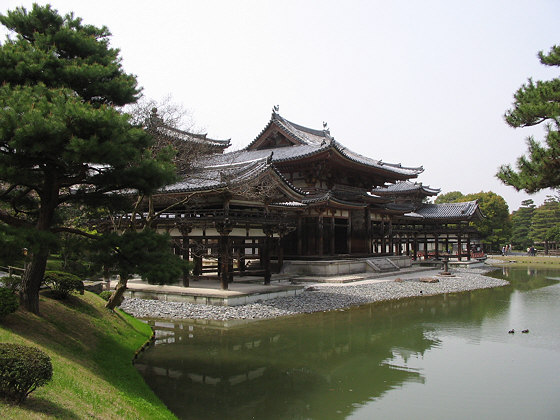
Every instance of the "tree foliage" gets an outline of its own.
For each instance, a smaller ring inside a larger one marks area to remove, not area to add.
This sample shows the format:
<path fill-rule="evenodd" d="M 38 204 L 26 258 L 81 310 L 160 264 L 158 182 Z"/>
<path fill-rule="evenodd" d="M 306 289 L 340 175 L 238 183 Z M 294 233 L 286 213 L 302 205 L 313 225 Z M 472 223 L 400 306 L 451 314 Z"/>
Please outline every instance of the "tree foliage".
<path fill-rule="evenodd" d="M 533 126 L 546 123 L 545 129 L 546 133 L 544 143 L 539 142 L 532 137 L 527 138 L 528 150 L 528 155 L 520 157 L 517 162 L 517 170 L 513 169 L 510 164 L 501 166 L 497 176 L 506 184 L 527 192 L 532 193 L 543 189 L 560 187 L 560 77 L 547 81 L 534 81 L 530 79 L 514 95 L 513 108 L 506 112 L 505 119 L 508 124 L 515 128 Z M 560 46 L 553 46 L 547 54 L 539 51 L 538 56 L 542 65 L 560 67 Z"/>
<path fill-rule="evenodd" d="M 452 203 L 463 201 L 461 200 L 464 196 L 461 192 L 457 191 L 452 191 L 447 193 L 438 195 L 434 202 L 435 204 Z"/>
<path fill-rule="evenodd" d="M 512 225 L 511 243 L 516 248 L 526 249 L 533 244 L 529 234 L 531 229 L 532 219 L 535 211 L 535 207 L 533 200 L 523 200 L 521 207 L 517 210 L 513 212 L 511 217 Z"/>
<path fill-rule="evenodd" d="M 154 156 L 148 151 L 153 139 L 143 128 L 131 125 L 129 116 L 115 108 L 135 101 L 140 93 L 135 77 L 122 71 L 118 50 L 109 47 L 109 30 L 85 24 L 70 13 L 62 17 L 52 7 L 35 5 L 31 11 L 19 7 L 0 16 L 0 22 L 15 34 L 15 38 L 8 38 L 0 47 L 0 107 L 3 111 L 0 115 L 0 221 L 26 233 L 32 257 L 23 278 L 22 301 L 27 309 L 38 313 L 38 293 L 49 252 L 57 243 L 57 234 L 64 231 L 79 233 L 66 225 L 62 210 L 69 206 L 81 208 L 100 204 L 118 206 L 123 205 L 122 195 L 113 192 L 135 189 L 146 195 L 175 179 L 175 172 L 168 155 Z"/>
<path fill-rule="evenodd" d="M 495 249 L 508 242 L 511 231 L 511 222 L 509 214 L 509 208 L 504 198 L 499 195 L 492 192 L 482 192 L 464 195 L 458 191 L 453 191 L 437 197 L 435 203 L 439 204 L 444 203 L 477 201 L 484 218 L 480 221 L 473 222 L 482 237 L 482 243 L 487 245 Z"/>
<path fill-rule="evenodd" d="M 490 246 L 495 249 L 508 242 L 511 234 L 511 223 L 508 204 L 503 197 L 493 192 L 478 192 L 480 193 L 468 194 L 457 201 L 463 202 L 476 200 L 484 217 L 481 221 L 474 222 L 483 239 L 482 242 Z"/>
<path fill-rule="evenodd" d="M 542 205 L 535 209 L 529 234 L 531 240 L 535 243 L 545 243 L 545 248 L 549 241 L 555 241 L 556 232 L 560 224 L 560 203 L 553 197 L 549 197 Z"/>

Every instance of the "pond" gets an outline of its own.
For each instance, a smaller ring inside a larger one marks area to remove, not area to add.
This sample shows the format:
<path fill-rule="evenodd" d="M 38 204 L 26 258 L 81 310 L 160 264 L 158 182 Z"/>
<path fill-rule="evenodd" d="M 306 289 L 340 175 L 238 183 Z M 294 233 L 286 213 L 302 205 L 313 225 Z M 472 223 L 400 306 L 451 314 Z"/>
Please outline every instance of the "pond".
<path fill-rule="evenodd" d="M 510 280 L 511 286 L 501 288 L 372 304 L 347 310 L 303 315 L 279 319 L 248 322 L 226 327 L 220 322 L 175 322 L 149 321 L 156 331 L 156 344 L 143 353 L 136 365 L 148 384 L 169 408 L 181 419 L 362 419 L 380 418 L 401 419 L 419 418 L 444 419 L 500 418 L 507 419 L 560 419 L 560 327 L 560 270 L 513 268 L 499 270 L 495 275 Z"/>

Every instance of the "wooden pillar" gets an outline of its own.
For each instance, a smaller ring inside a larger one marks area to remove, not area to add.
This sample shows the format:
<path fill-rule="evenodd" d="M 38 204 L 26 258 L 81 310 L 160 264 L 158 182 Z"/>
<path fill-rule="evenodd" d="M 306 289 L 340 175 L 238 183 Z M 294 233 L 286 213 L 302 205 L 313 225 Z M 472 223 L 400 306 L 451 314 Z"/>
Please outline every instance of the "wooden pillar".
<path fill-rule="evenodd" d="M 177 225 L 178 229 L 181 233 L 182 237 L 181 240 L 181 249 L 182 259 L 188 263 L 190 260 L 190 245 L 189 234 L 192 230 L 192 225 L 185 223 L 181 223 Z M 184 287 L 189 287 L 190 274 L 188 271 L 183 274 L 182 282 Z"/>
<path fill-rule="evenodd" d="M 385 253 L 386 251 L 386 247 L 385 232 L 386 234 L 385 226 L 385 222 L 383 221 L 382 220 L 380 225 L 381 237 L 381 244 L 380 242 L 381 248 L 381 253 Z"/>
<path fill-rule="evenodd" d="M 302 217 L 303 216 L 299 215 L 297 221 L 297 252 L 298 256 L 301 256 L 303 251 L 302 240 L 303 236 L 302 227 Z"/>
<path fill-rule="evenodd" d="M 427 260 L 428 258 L 428 243 L 427 234 L 424 234 L 424 260 Z"/>
<path fill-rule="evenodd" d="M 418 257 L 417 255 L 418 247 L 418 242 L 417 235 L 418 234 L 414 233 L 413 240 L 413 260 L 415 260 L 416 261 Z"/>
<path fill-rule="evenodd" d="M 228 268 L 227 266 L 228 278 L 228 283 L 232 283 L 233 281 L 234 276 L 233 265 L 233 257 L 234 243 L 233 239 L 228 236 L 226 239 L 227 241 L 228 256 L 227 260 Z"/>
<path fill-rule="evenodd" d="M 458 261 L 461 261 L 462 259 L 461 255 L 462 251 L 461 233 L 460 230 L 457 234 L 457 238 L 458 254 Z"/>
<path fill-rule="evenodd" d="M 219 242 L 218 273 L 220 280 L 220 286 L 223 291 L 228 289 L 229 278 L 228 274 L 229 262 L 227 256 L 227 247 L 228 237 L 225 235 L 220 235 Z"/>
<path fill-rule="evenodd" d="M 323 217 L 324 216 L 320 215 L 317 220 L 318 240 L 317 248 L 319 256 L 323 256 L 323 243 L 324 239 L 323 224 Z"/>
<path fill-rule="evenodd" d="M 367 254 L 371 254 L 372 252 L 372 231 L 371 220 L 371 216 L 369 208 L 365 208 L 365 213 L 366 235 L 366 245 L 365 249 Z"/>
<path fill-rule="evenodd" d="M 269 228 L 265 227 L 262 231 L 266 234 L 263 242 L 262 253 L 262 265 L 264 269 L 264 284 L 266 285 L 270 284 L 271 276 L 271 263 L 270 258 L 271 250 L 271 246 L 273 231 Z"/>
<path fill-rule="evenodd" d="M 331 255 L 331 256 L 335 254 L 335 219 L 334 214 L 331 218 L 330 231 L 330 250 L 329 255 Z"/>
<path fill-rule="evenodd" d="M 198 239 L 193 241 L 192 251 L 194 267 L 193 268 L 193 276 L 202 276 L 202 255 L 203 249 L 202 240 Z"/>
<path fill-rule="evenodd" d="M 348 254 L 352 254 L 352 219 L 351 214 L 352 214 L 351 210 L 348 210 L 347 230 L 347 250 Z"/>
<path fill-rule="evenodd" d="M 190 241 L 188 237 L 189 236 L 183 236 L 182 243 L 182 254 L 183 260 L 187 262 L 187 264 L 190 260 L 189 250 L 190 246 Z M 183 274 L 182 282 L 184 287 L 189 287 L 190 274 L 188 271 Z"/>
<path fill-rule="evenodd" d="M 470 261 L 471 259 L 471 246 L 470 237 L 470 233 L 467 233 L 467 260 Z"/>
<path fill-rule="evenodd" d="M 222 290 L 227 290 L 230 279 L 230 273 L 231 245 L 229 235 L 232 230 L 232 226 L 228 220 L 224 220 L 223 222 L 216 222 L 216 229 L 220 235 L 218 249 L 219 247 L 219 266 L 220 286 Z"/>
<path fill-rule="evenodd" d="M 237 252 L 238 260 L 238 268 L 240 272 L 240 273 L 244 273 L 246 269 L 245 260 L 245 239 L 241 239 Z"/>
<path fill-rule="evenodd" d="M 278 239 L 278 249 L 277 253 L 278 263 L 278 268 L 277 272 L 280 273 L 282 269 L 284 258 L 284 237 L 282 234 Z"/>
<path fill-rule="evenodd" d="M 435 258 L 438 259 L 439 259 L 439 237 L 437 233 L 434 234 L 435 250 Z"/>
<path fill-rule="evenodd" d="M 408 233 L 406 235 L 406 255 L 409 256 L 410 256 L 410 237 Z"/>

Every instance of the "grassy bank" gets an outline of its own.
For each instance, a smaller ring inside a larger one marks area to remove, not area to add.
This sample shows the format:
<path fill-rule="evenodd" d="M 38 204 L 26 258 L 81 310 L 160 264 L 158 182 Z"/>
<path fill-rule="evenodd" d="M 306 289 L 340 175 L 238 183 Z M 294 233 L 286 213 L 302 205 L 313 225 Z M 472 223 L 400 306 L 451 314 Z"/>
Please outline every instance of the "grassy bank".
<path fill-rule="evenodd" d="M 560 268 L 560 257 L 552 256 L 528 256 L 511 255 L 507 256 L 491 256 L 491 260 L 498 260 L 509 265 L 513 264 L 522 265 L 538 265 L 547 266 L 553 268 Z"/>
<path fill-rule="evenodd" d="M 39 347 L 51 357 L 53 365 L 53 378 L 50 383 L 34 391 L 22 406 L 12 406 L 0 401 L 0 412 L 3 418 L 16 419 L 35 419 L 52 418 L 75 419 L 174 419 L 175 417 L 149 389 L 131 363 L 134 353 L 151 336 L 151 329 L 146 325 L 120 311 L 113 313 L 104 308 L 104 301 L 94 294 L 87 292 L 82 296 L 72 296 L 64 303 L 42 296 L 40 303 L 41 317 L 20 310 L 0 320 L 0 342 L 12 342 Z"/>

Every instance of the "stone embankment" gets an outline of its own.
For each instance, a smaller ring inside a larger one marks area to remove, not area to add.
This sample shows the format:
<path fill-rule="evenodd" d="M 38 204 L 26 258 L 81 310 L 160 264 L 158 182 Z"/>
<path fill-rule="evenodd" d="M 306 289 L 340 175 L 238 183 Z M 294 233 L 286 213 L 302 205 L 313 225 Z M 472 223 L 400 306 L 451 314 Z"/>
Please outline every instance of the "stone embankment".
<path fill-rule="evenodd" d="M 453 276 L 440 276 L 435 272 L 426 272 L 386 281 L 368 280 L 347 284 L 325 285 L 324 283 L 311 285 L 300 295 L 293 297 L 285 297 L 239 306 L 218 306 L 139 299 L 125 299 L 120 308 L 138 318 L 191 319 L 230 320 L 235 319 L 259 319 L 341 309 L 381 301 L 395 300 L 409 297 L 426 296 L 505 286 L 507 281 L 484 276 L 490 269 L 483 269 L 462 269 L 453 270 Z M 433 279 L 440 280 L 437 282 L 424 282 Z"/>

